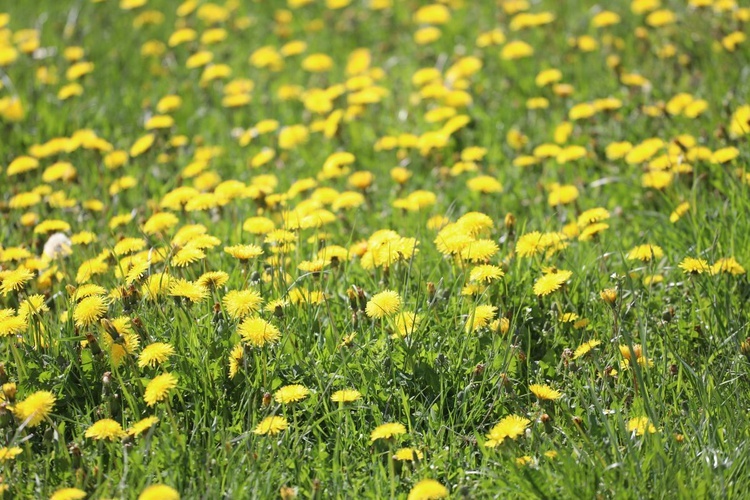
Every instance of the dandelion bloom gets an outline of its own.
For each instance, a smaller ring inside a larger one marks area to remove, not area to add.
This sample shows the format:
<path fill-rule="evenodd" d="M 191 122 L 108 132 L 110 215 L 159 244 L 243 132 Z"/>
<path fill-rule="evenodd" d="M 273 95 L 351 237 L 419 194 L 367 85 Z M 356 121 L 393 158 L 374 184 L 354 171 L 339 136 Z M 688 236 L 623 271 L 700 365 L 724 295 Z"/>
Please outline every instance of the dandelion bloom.
<path fill-rule="evenodd" d="M 353 402 L 358 400 L 362 397 L 360 392 L 356 390 L 352 389 L 343 389 L 333 393 L 331 396 L 331 401 L 340 403 L 349 402 Z"/>
<path fill-rule="evenodd" d="M 473 268 L 470 272 L 470 281 L 486 282 L 490 282 L 496 279 L 498 279 L 504 276 L 503 270 L 498 266 L 486 264 L 487 265 L 480 265 Z"/>
<path fill-rule="evenodd" d="M 140 420 L 132 425 L 127 431 L 127 435 L 132 436 L 137 436 L 143 433 L 152 428 L 155 424 L 159 422 L 159 418 L 155 416 L 151 416 Z"/>
<path fill-rule="evenodd" d="M 487 435 L 488 440 L 484 445 L 488 447 L 495 447 L 503 442 L 507 438 L 515 439 L 523 434 L 530 423 L 530 420 L 516 415 L 509 415 L 504 418 L 497 424 L 493 427 Z"/>
<path fill-rule="evenodd" d="M 165 373 L 156 377 L 149 382 L 145 390 L 144 399 L 148 406 L 152 406 L 166 399 L 170 390 L 176 387 L 177 383 L 177 379 L 172 373 Z"/>
<path fill-rule="evenodd" d="M 241 319 L 248 315 L 258 311 L 263 300 L 260 294 L 254 290 L 232 290 L 225 295 L 222 301 L 229 315 L 235 319 Z"/>
<path fill-rule="evenodd" d="M 260 246 L 251 244 L 249 245 L 237 245 L 224 248 L 224 251 L 228 254 L 242 261 L 246 261 L 259 256 L 263 254 L 263 250 Z"/>
<path fill-rule="evenodd" d="M 577 359 L 589 353 L 596 347 L 602 343 L 598 340 L 591 340 L 580 345 L 574 352 L 573 359 Z"/>
<path fill-rule="evenodd" d="M 310 390 L 299 384 L 283 386 L 275 392 L 274 397 L 277 403 L 286 404 L 301 401 L 308 397 Z"/>
<path fill-rule="evenodd" d="M 409 461 L 422 460 L 424 456 L 422 452 L 413 448 L 407 448 L 402 448 L 396 451 L 394 455 L 393 454 L 393 459 L 399 461 Z"/>
<path fill-rule="evenodd" d="M 708 263 L 706 260 L 689 257 L 686 257 L 679 265 L 685 274 L 701 274 L 710 270 Z"/>
<path fill-rule="evenodd" d="M 547 385 L 535 384 L 529 385 L 529 389 L 539 400 L 549 400 L 553 401 L 558 399 L 563 395 L 558 391 L 553 389 Z"/>
<path fill-rule="evenodd" d="M 169 344 L 160 342 L 156 342 L 145 347 L 141 352 L 139 356 L 138 366 L 141 368 L 145 368 L 146 366 L 155 367 L 160 364 L 165 362 L 169 357 L 174 354 L 174 348 Z"/>
<path fill-rule="evenodd" d="M 101 419 L 88 428 L 85 433 L 85 437 L 94 439 L 95 440 L 105 440 L 114 441 L 125 436 L 126 435 L 119 422 L 111 419 Z"/>
<path fill-rule="evenodd" d="M 448 497 L 448 492 L 447 488 L 437 481 L 432 479 L 423 479 L 416 484 L 410 491 L 407 500 L 431 500 L 444 498 Z"/>
<path fill-rule="evenodd" d="M 29 270 L 23 267 L 13 270 L 3 275 L 2 282 L 0 285 L 0 291 L 5 295 L 12 291 L 17 291 L 23 289 L 26 283 L 34 277 L 33 273 Z"/>
<path fill-rule="evenodd" d="M 259 317 L 251 317 L 244 320 L 238 327 L 238 332 L 244 341 L 258 347 L 262 347 L 268 343 L 272 343 L 276 341 L 281 337 L 278 328 Z"/>
<path fill-rule="evenodd" d="M 17 419 L 23 422 L 28 420 L 27 427 L 31 428 L 36 426 L 49 416 L 55 404 L 56 398 L 51 392 L 45 391 L 37 391 L 21 402 L 16 404 L 13 411 Z"/>
<path fill-rule="evenodd" d="M 479 305 L 470 313 L 464 330 L 469 333 L 486 326 L 490 323 L 490 321 L 495 315 L 497 311 L 497 307 L 489 305 Z"/>
<path fill-rule="evenodd" d="M 398 312 L 401 306 L 401 299 L 397 291 L 386 290 L 375 295 L 367 302 L 366 309 L 367 316 L 378 319 L 386 316 L 390 316 Z"/>
<path fill-rule="evenodd" d="M 77 304 L 73 314 L 76 326 L 82 327 L 90 325 L 98 321 L 103 317 L 107 310 L 107 303 L 106 299 L 100 296 L 92 296 L 84 298 Z"/>
<path fill-rule="evenodd" d="M 663 250 L 658 246 L 650 244 L 646 244 L 644 245 L 640 245 L 635 247 L 629 251 L 626 257 L 627 260 L 640 260 L 644 262 L 648 262 L 654 258 L 661 258 L 664 254 Z"/>
<path fill-rule="evenodd" d="M 84 499 L 87 495 L 85 491 L 77 488 L 62 488 L 57 490 L 50 496 L 50 500 L 77 500 Z"/>
<path fill-rule="evenodd" d="M 288 428 L 288 421 L 282 416 L 269 416 L 262 420 L 253 431 L 254 434 L 261 435 L 276 435 Z"/>
<path fill-rule="evenodd" d="M 386 423 L 378 426 L 371 432 L 370 441 L 373 442 L 379 439 L 389 439 L 395 436 L 405 434 L 406 430 L 403 424 L 399 423 Z"/>
<path fill-rule="evenodd" d="M 138 500 L 180 500 L 180 495 L 176 490 L 166 485 L 160 484 L 155 484 L 144 489 L 138 497 Z"/>
<path fill-rule="evenodd" d="M 537 280 L 534 284 L 533 291 L 538 296 L 546 296 L 560 289 L 563 285 L 572 275 L 572 271 L 562 270 L 558 270 L 555 272 L 551 272 L 546 274 Z"/>
<path fill-rule="evenodd" d="M 629 432 L 634 433 L 639 436 L 641 436 L 647 433 L 654 433 L 658 431 L 650 421 L 648 417 L 643 416 L 641 417 L 636 417 L 632 418 L 628 421 L 627 428 Z"/>
<path fill-rule="evenodd" d="M 0 450 L 0 462 L 5 462 L 13 459 L 17 456 L 21 454 L 23 450 L 19 447 L 12 447 L 10 448 L 6 447 L 2 447 Z"/>

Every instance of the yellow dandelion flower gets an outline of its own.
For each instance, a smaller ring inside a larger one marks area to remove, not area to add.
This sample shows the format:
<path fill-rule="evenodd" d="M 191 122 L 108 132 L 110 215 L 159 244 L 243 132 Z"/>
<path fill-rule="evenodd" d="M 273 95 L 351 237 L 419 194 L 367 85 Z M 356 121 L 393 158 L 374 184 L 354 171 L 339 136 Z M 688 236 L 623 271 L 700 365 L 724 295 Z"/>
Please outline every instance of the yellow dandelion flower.
<path fill-rule="evenodd" d="M 479 305 L 469 314 L 465 328 L 465 332 L 469 333 L 488 325 L 497 312 L 497 307 L 489 305 Z"/>
<path fill-rule="evenodd" d="M 563 395 L 558 391 L 553 389 L 547 385 L 537 384 L 533 384 L 529 386 L 529 390 L 540 400 L 549 400 L 553 401 L 558 399 Z"/>
<path fill-rule="evenodd" d="M 640 260 L 644 262 L 647 262 L 653 259 L 657 259 L 663 257 L 664 255 L 662 248 L 656 245 L 647 244 L 637 246 L 630 250 L 626 256 L 626 260 Z"/>
<path fill-rule="evenodd" d="M 127 435 L 132 436 L 138 436 L 142 434 L 152 428 L 155 424 L 159 422 L 159 418 L 155 416 L 150 416 L 140 420 L 132 425 L 126 432 Z"/>
<path fill-rule="evenodd" d="M 295 384 L 293 385 L 283 386 L 277 390 L 274 394 L 275 401 L 282 404 L 288 404 L 304 400 L 309 396 L 310 390 L 299 384 Z"/>
<path fill-rule="evenodd" d="M 57 490 L 50 496 L 50 500 L 78 500 L 83 499 L 87 496 L 86 492 L 80 489 L 76 488 L 62 488 Z"/>
<path fill-rule="evenodd" d="M 410 462 L 418 460 L 423 460 L 424 456 L 422 452 L 416 449 L 406 447 L 408 448 L 402 448 L 396 451 L 394 455 L 393 454 L 393 459 L 399 461 L 406 461 Z"/>
<path fill-rule="evenodd" d="M 592 340 L 582 344 L 575 350 L 573 355 L 573 359 L 577 359 L 584 356 L 590 352 L 596 347 L 602 343 L 598 340 Z"/>
<path fill-rule="evenodd" d="M 13 409 L 13 413 L 20 422 L 27 422 L 27 427 L 31 428 L 36 426 L 48 417 L 55 405 L 56 398 L 50 391 L 37 391 L 15 405 Z"/>
<path fill-rule="evenodd" d="M 481 265 L 473 268 L 470 272 L 470 281 L 485 282 L 489 282 L 504 277 L 504 272 L 500 267 L 493 265 Z"/>
<path fill-rule="evenodd" d="M 259 256 L 263 254 L 263 251 L 261 247 L 257 245 L 250 244 L 248 245 L 237 245 L 224 248 L 224 251 L 230 255 L 242 261 L 246 261 Z"/>
<path fill-rule="evenodd" d="M 710 271 L 710 267 L 707 261 L 703 259 L 699 259 L 690 257 L 685 257 L 678 267 L 682 269 L 685 274 L 701 274 Z"/>
<path fill-rule="evenodd" d="M 386 290 L 375 295 L 367 302 L 366 309 L 366 313 L 368 317 L 379 319 L 387 316 L 391 316 L 400 310 L 401 304 L 401 298 L 397 292 L 390 290 Z"/>
<path fill-rule="evenodd" d="M 656 433 L 657 431 L 656 427 L 652 424 L 649 418 L 644 416 L 631 418 L 628 422 L 627 427 L 628 432 L 634 433 L 638 436 L 641 436 L 647 433 Z"/>
<path fill-rule="evenodd" d="M 114 441 L 123 437 L 126 435 L 119 422 L 108 418 L 106 419 L 102 419 L 96 422 L 87 429 L 85 433 L 85 437 L 94 439 L 95 440 L 105 440 Z"/>
<path fill-rule="evenodd" d="M 263 300 L 260 294 L 254 290 L 232 290 L 225 295 L 223 299 L 223 303 L 229 315 L 235 319 L 241 319 L 259 310 Z"/>
<path fill-rule="evenodd" d="M 360 392 L 356 390 L 352 389 L 344 389 L 334 392 L 331 396 L 331 401 L 339 403 L 354 402 L 360 400 L 362 396 Z"/>
<path fill-rule="evenodd" d="M 138 365 L 141 369 L 149 366 L 153 368 L 167 361 L 168 358 L 174 354 L 174 349 L 170 344 L 161 342 L 155 342 L 145 347 L 141 352 L 139 356 Z"/>
<path fill-rule="evenodd" d="M 518 437 L 524 434 L 531 421 L 525 418 L 515 415 L 509 415 L 504 418 L 490 430 L 487 436 L 488 441 L 484 442 L 486 447 L 495 447 L 502 443 L 507 438 L 514 440 Z"/>
<path fill-rule="evenodd" d="M 138 500 L 180 500 L 180 496 L 176 489 L 169 486 L 161 484 L 156 484 L 149 486 L 142 491 L 138 497 Z"/>
<path fill-rule="evenodd" d="M 404 425 L 400 423 L 386 423 L 380 425 L 374 429 L 371 433 L 370 440 L 371 443 L 377 440 L 382 439 L 389 439 L 395 436 L 401 435 L 406 433 L 406 429 Z"/>
<path fill-rule="evenodd" d="M 148 406 L 153 406 L 157 403 L 167 399 L 170 390 L 171 390 L 177 386 L 177 379 L 172 373 L 165 373 L 156 377 L 149 382 L 144 393 L 144 400 Z"/>
<path fill-rule="evenodd" d="M 20 447 L 12 447 L 10 448 L 6 447 L 2 447 L 0 450 L 0 462 L 5 462 L 11 460 L 13 460 L 16 456 L 20 455 L 23 451 Z"/>
<path fill-rule="evenodd" d="M 276 435 L 288 428 L 288 421 L 282 416 L 269 416 L 264 419 L 257 425 L 253 431 L 254 434 L 261 435 Z"/>
<path fill-rule="evenodd" d="M 562 270 L 556 270 L 556 272 L 550 272 L 535 281 L 533 289 L 536 296 L 546 296 L 560 289 L 572 275 L 572 271 Z"/>
<path fill-rule="evenodd" d="M 407 500 L 432 500 L 444 498 L 447 498 L 449 493 L 447 488 L 437 481 L 432 479 L 421 479 L 410 491 Z"/>
<path fill-rule="evenodd" d="M 0 284 L 0 291 L 5 295 L 12 291 L 17 291 L 23 289 L 26 283 L 34 277 L 33 273 L 25 267 L 22 267 L 4 274 L 2 280 L 2 284 Z"/>
<path fill-rule="evenodd" d="M 281 337 L 278 328 L 259 317 L 245 318 L 238 328 L 238 332 L 245 342 L 249 343 L 257 347 L 261 347 L 269 343 L 273 343 Z"/>
<path fill-rule="evenodd" d="M 82 299 L 76 306 L 73 315 L 76 326 L 83 327 L 96 323 L 107 313 L 107 302 L 105 298 L 97 295 L 93 295 Z"/>

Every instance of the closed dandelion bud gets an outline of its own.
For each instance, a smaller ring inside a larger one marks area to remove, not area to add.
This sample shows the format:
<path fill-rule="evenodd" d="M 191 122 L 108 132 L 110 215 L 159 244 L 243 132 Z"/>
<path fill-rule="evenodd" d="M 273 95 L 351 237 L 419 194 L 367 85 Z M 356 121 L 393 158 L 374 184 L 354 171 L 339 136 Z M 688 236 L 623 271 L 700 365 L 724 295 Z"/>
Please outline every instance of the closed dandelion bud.
<path fill-rule="evenodd" d="M 507 213 L 505 216 L 504 220 L 504 224 L 505 228 L 509 231 L 513 230 L 516 224 L 516 219 L 515 215 L 511 213 Z"/>
<path fill-rule="evenodd" d="M 17 388 L 15 383 L 6 383 L 2 385 L 3 393 L 7 401 L 11 403 L 15 401 L 16 394 L 17 392 Z"/>
<path fill-rule="evenodd" d="M 359 310 L 363 312 L 366 310 L 367 304 L 367 299 L 364 290 L 358 287 L 356 289 L 358 296 Z"/>
<path fill-rule="evenodd" d="M 68 444 L 68 450 L 71 457 L 71 464 L 74 469 L 79 469 L 81 462 L 81 451 L 79 447 L 74 443 Z"/>
<path fill-rule="evenodd" d="M 282 486 L 280 490 L 280 496 L 282 500 L 291 500 L 296 498 L 297 496 L 297 489 L 293 487 L 286 486 Z"/>
<path fill-rule="evenodd" d="M 578 427 L 582 427 L 583 423 L 583 420 L 578 416 L 574 416 L 572 419 L 573 423 Z"/>
<path fill-rule="evenodd" d="M 550 417 L 548 414 L 544 413 L 545 414 L 542 414 L 540 418 L 541 422 L 546 424 L 547 423 L 550 421 Z"/>
<path fill-rule="evenodd" d="M 662 319 L 667 322 L 669 322 L 674 318 L 675 312 L 674 308 L 672 307 L 671 307 L 665 311 L 662 315 Z"/>
<path fill-rule="evenodd" d="M 475 377 L 476 376 L 480 376 L 484 373 L 485 369 L 485 365 L 482 363 L 478 363 L 475 367 L 473 372 Z"/>
<path fill-rule="evenodd" d="M 284 317 L 284 314 L 282 305 L 278 304 L 277 304 L 274 309 L 273 313 L 275 317 L 280 319 Z"/>
<path fill-rule="evenodd" d="M 8 382 L 8 377 L 3 363 L 0 363 L 0 383 L 4 384 Z"/>
<path fill-rule="evenodd" d="M 67 284 L 65 287 L 69 297 L 73 297 L 76 291 L 76 287 L 70 284 Z"/>
<path fill-rule="evenodd" d="M 432 282 L 427 282 L 427 288 L 428 300 L 431 304 L 433 302 L 436 294 L 436 287 L 434 283 Z"/>
<path fill-rule="evenodd" d="M 43 440 L 47 442 L 51 442 L 55 440 L 55 433 L 52 427 L 47 427 L 43 435 Z"/>
<path fill-rule="evenodd" d="M 747 356 L 750 356 L 750 338 L 749 336 L 746 340 L 741 343 L 740 348 L 741 353 Z"/>
<path fill-rule="evenodd" d="M 672 376 L 676 376 L 677 375 L 679 370 L 677 365 L 675 364 L 671 364 L 669 369 Z"/>
<path fill-rule="evenodd" d="M 316 478 L 316 479 L 313 480 L 313 485 L 312 483 L 313 491 L 315 492 L 319 491 L 321 488 L 321 484 L 320 480 Z"/>
<path fill-rule="evenodd" d="M 354 290 L 350 289 L 347 289 L 347 295 L 349 300 L 349 304 L 352 311 L 356 313 L 357 309 L 358 309 L 357 300 L 357 294 Z"/>
<path fill-rule="evenodd" d="M 89 348 L 94 356 L 101 356 L 102 351 L 95 337 L 91 333 L 87 333 L 86 336 Z"/>
<path fill-rule="evenodd" d="M 600 296 L 603 301 L 611 305 L 615 303 L 617 299 L 617 293 L 616 289 L 612 288 L 608 288 L 601 291 Z"/>
<path fill-rule="evenodd" d="M 518 358 L 521 362 L 525 362 L 527 358 L 526 354 L 522 351 L 519 350 L 517 354 Z"/>
<path fill-rule="evenodd" d="M 680 434 L 676 434 L 675 436 L 675 440 L 679 443 L 682 443 L 684 440 L 684 435 Z"/>
<path fill-rule="evenodd" d="M 271 403 L 272 396 L 271 395 L 269 392 L 265 392 L 262 399 L 262 406 L 264 407 L 268 407 Z"/>

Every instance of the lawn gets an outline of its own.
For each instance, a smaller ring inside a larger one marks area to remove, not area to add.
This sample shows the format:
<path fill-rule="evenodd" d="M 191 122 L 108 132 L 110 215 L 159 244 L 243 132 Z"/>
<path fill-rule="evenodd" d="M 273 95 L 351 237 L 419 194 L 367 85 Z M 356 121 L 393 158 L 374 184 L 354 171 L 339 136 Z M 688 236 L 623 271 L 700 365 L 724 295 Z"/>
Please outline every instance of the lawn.
<path fill-rule="evenodd" d="M 434 3 L 412 0 L 37 0 L 0 4 L 0 490 L 5 498 L 97 499 L 338 498 L 750 498 L 750 281 L 750 168 L 750 8 L 738 0 L 444 0 Z"/>

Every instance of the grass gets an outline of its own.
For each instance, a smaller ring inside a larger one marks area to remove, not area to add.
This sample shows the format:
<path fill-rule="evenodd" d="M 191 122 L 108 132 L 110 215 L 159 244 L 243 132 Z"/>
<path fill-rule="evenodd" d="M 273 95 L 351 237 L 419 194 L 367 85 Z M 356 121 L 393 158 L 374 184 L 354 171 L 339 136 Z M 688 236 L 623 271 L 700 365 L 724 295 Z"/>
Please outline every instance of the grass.
<path fill-rule="evenodd" d="M 688 273 L 678 266 L 688 257 L 750 265 L 750 210 L 747 135 L 731 134 L 732 116 L 750 96 L 747 42 L 730 51 L 720 42 L 733 32 L 747 31 L 748 9 L 697 8 L 684 2 L 662 1 L 677 23 L 655 28 L 627 2 L 541 1 L 526 6 L 530 13 L 554 13 L 551 23 L 515 31 L 513 7 L 527 2 L 452 1 L 439 40 L 417 44 L 415 13 L 424 3 L 404 0 L 378 12 L 361 0 L 335 12 L 320 2 L 290 10 L 283 2 L 227 2 L 226 40 L 208 46 L 199 40 L 210 27 L 195 12 L 178 17 L 175 2 L 151 0 L 143 7 L 124 11 L 116 1 L 38 1 L 5 6 L 10 20 L 0 34 L 0 57 L 9 43 L 18 49 L 17 60 L 0 68 L 3 139 L 0 143 L 0 277 L 5 288 L 14 269 L 31 268 L 34 277 L 0 297 L 0 307 L 14 317 L 37 294 L 49 310 L 24 316 L 23 329 L 11 332 L 0 315 L 2 369 L 4 400 L 0 409 L 1 444 L 19 455 L 1 460 L 6 498 L 45 498 L 68 486 L 94 498 L 137 498 L 149 485 L 166 484 L 187 498 L 290 498 L 292 488 L 300 498 L 407 498 L 421 479 L 437 479 L 454 498 L 746 498 L 750 431 L 748 302 L 750 284 L 743 273 Z M 39 159 L 40 167 L 14 176 L 7 168 L 36 145 L 89 128 L 116 150 L 130 151 L 162 96 L 182 96 L 171 127 L 154 131 L 154 145 L 116 169 L 106 167 L 107 152 L 80 146 Z M 493 222 L 476 236 L 496 242 L 499 251 L 476 263 L 441 251 L 435 215 L 454 222 L 469 212 L 482 212 Z M 562 146 L 584 146 L 585 157 L 565 162 L 537 157 L 534 166 L 518 167 L 518 157 L 533 157 L 535 146 L 555 143 L 555 131 L 574 105 L 611 97 L 621 105 L 576 121 Z M 279 341 L 256 346 L 240 335 L 242 319 L 230 313 L 223 299 L 230 290 L 256 290 L 266 304 L 282 299 L 280 307 L 252 312 L 279 330 Z M 150 275 L 197 280 L 208 271 L 224 271 L 227 280 L 195 303 L 162 292 L 152 301 L 142 287 Z M 382 137 L 412 134 L 424 143 L 442 125 L 425 114 L 441 106 L 470 120 L 433 149 L 376 147 Z M 42 258 L 47 235 L 34 230 L 45 220 L 65 220 L 67 237 L 89 230 L 99 239 L 56 258 Z M 364 305 L 386 288 L 398 292 L 404 309 L 423 319 L 403 337 L 396 334 L 398 313 L 377 320 L 364 313 Z M 177 230 L 194 223 L 221 241 L 190 265 L 175 266 Z M 372 267 L 355 250 L 384 228 L 408 239 L 389 265 Z M 382 96 L 360 107 L 350 106 L 358 84 L 346 73 L 347 59 L 356 48 L 369 48 L 373 70 L 361 85 Z M 262 120 L 309 127 L 309 141 L 284 149 L 278 129 L 241 146 L 238 136 Z M 98 440 L 84 435 L 99 420 L 112 419 L 125 428 L 152 414 L 160 421 L 140 436 Z M 307 42 L 305 53 L 286 57 L 279 71 L 255 67 L 247 59 L 260 46 L 280 47 L 293 39 Z M 443 78 L 433 90 L 465 86 L 469 106 L 430 96 L 411 80 L 419 68 L 437 68 Z M 62 52 L 79 45 L 95 69 L 79 79 L 83 95 L 59 99 L 70 63 Z M 357 188 L 348 174 L 329 179 L 318 177 L 326 160 L 337 150 L 355 155 L 351 170 L 372 172 L 373 181 Z M 284 86 L 323 90 L 349 82 L 324 113 L 316 113 L 302 98 L 281 99 Z M 606 146 L 626 140 L 636 146 L 653 137 L 664 140 L 663 148 L 641 162 L 609 158 Z M 565 233 L 565 248 L 523 257 L 516 243 L 532 231 Z M 88 283 L 103 286 L 109 303 L 90 323 L 73 318 L 83 307 L 74 294 Z M 263 235 L 242 230 L 245 219 L 261 215 L 290 230 L 291 245 L 281 250 Z M 205 48 L 233 74 L 201 84 L 202 68 L 186 69 L 187 57 Z M 114 248 L 125 237 L 142 239 L 144 250 L 103 256 L 104 272 L 78 281 L 82 263 Z M 38 425 L 20 415 L 19 404 L 38 391 L 50 391 L 57 400 Z M 493 447 L 486 446 L 491 429 L 508 414 L 528 418 L 527 430 Z M 195 28 L 198 39 L 144 57 L 141 46 L 152 40 L 166 41 L 180 26 Z M 579 239 L 578 215 L 597 206 L 607 210 L 606 228 L 590 239 Z M 694 118 L 662 110 L 681 91 L 707 102 L 706 110 Z M 221 103 L 229 81 L 252 79 L 251 103 L 233 109 Z M 559 290 L 537 297 L 533 285 L 551 266 L 574 273 Z M 350 249 L 349 256 L 312 271 L 297 268 L 328 244 Z M 505 276 L 465 294 L 472 268 L 485 261 L 503 270 Z M 148 406 L 143 397 L 150 381 L 165 372 L 179 380 L 161 402 Z M 674 174 L 660 188 L 644 187 L 644 177 L 669 147 L 674 153 L 665 168 Z M 155 341 L 170 344 L 175 353 L 156 366 L 139 367 L 140 352 Z M 540 70 L 559 67 L 573 94 L 534 83 Z M 303 401 L 280 405 L 272 397 L 280 387 L 299 383 L 311 391 Z M 450 66 L 469 54 L 482 60 L 482 69 L 452 83 Z M 511 40 L 524 40 L 535 49 L 531 57 L 507 61 L 498 55 Z M 335 63 L 330 72 L 306 72 L 300 62 L 312 53 L 326 53 Z M 245 263 L 222 250 L 233 244 L 259 244 L 265 253 Z M 474 146 L 487 149 L 474 171 L 458 172 L 461 151 Z M 172 212 L 180 222 L 160 231 L 146 231 L 143 224 L 156 212 Z M 398 208 L 398 200 L 418 190 L 431 192 L 435 200 L 414 210 Z M 289 427 L 275 436 L 253 433 L 264 418 L 283 415 Z M 644 262 L 627 258 L 632 247 L 649 243 L 663 248 L 663 256 Z M 473 192 L 466 183 L 482 174 L 501 181 L 501 193 Z M 554 183 L 575 186 L 579 196 L 560 205 L 547 203 Z M 406 434 L 370 442 L 371 431 L 385 422 L 403 423 Z M 76 168 L 74 178 L 43 180 L 43 171 L 58 160 Z M 350 113 L 328 137 L 315 127 L 337 109 Z M 604 8 L 619 13 L 620 23 L 598 30 L 590 20 Z M 498 27 L 508 40 L 496 46 L 478 47 L 476 37 Z M 563 394 L 555 401 L 540 401 L 528 387 L 546 383 Z M 196 187 L 177 208 L 158 207 L 181 186 Z M 17 32 L 35 28 L 40 47 L 27 55 Z M 346 190 L 362 194 L 361 203 L 350 209 L 332 207 Z M 330 395 L 348 387 L 362 393 L 356 402 L 334 403 Z M 487 325 L 470 329 L 482 304 L 497 308 Z M 265 148 L 275 149 L 276 158 L 254 170 L 248 162 Z M 424 458 L 411 462 L 391 458 L 403 446 L 419 450 Z M 205 210 L 184 209 L 200 193 L 216 193 Z M 229 376 L 230 353 L 237 344 L 244 354 L 234 377 Z M 150 260 L 142 276 L 126 284 L 129 266 Z M 240 181 L 239 197 L 222 197 L 223 181 Z M 292 221 L 310 214 L 326 223 L 298 229 Z M 723 162 L 709 153 L 734 146 L 737 157 Z M 628 87 L 622 75 L 640 73 L 650 83 Z M 573 42 L 588 34 L 597 48 L 585 53 Z M 105 323 L 127 317 L 130 326 L 111 334 Z M 397 164 L 412 174 L 402 185 L 391 177 Z M 548 109 L 527 109 L 528 98 L 548 98 Z M 6 105 L 17 97 L 25 112 L 19 120 Z M 18 208 L 18 200 L 35 190 L 40 199 Z M 690 208 L 674 222 L 669 216 L 682 201 Z M 112 185 L 130 177 L 133 185 L 113 194 Z M 134 219 L 112 229 L 111 220 L 130 213 Z M 513 147 L 512 130 L 524 134 L 526 143 Z M 709 156 L 687 160 L 697 147 L 707 148 Z M 575 351 L 592 340 L 600 343 L 576 358 Z M 612 304 L 599 297 L 603 289 L 615 289 Z M 11 257 L 21 247 L 40 259 Z M 207 146 L 219 149 L 197 169 Z M 638 418 L 647 418 L 643 434 L 632 429 Z M 182 134 L 187 142 L 175 148 L 168 141 Z M 39 79 L 42 66 L 58 81 Z M 89 200 L 100 200 L 101 211 L 90 210 Z M 490 321 L 506 318 L 507 332 Z M 562 320 L 567 312 L 586 322 Z M 56 267 L 52 280 L 39 278 Z"/>

